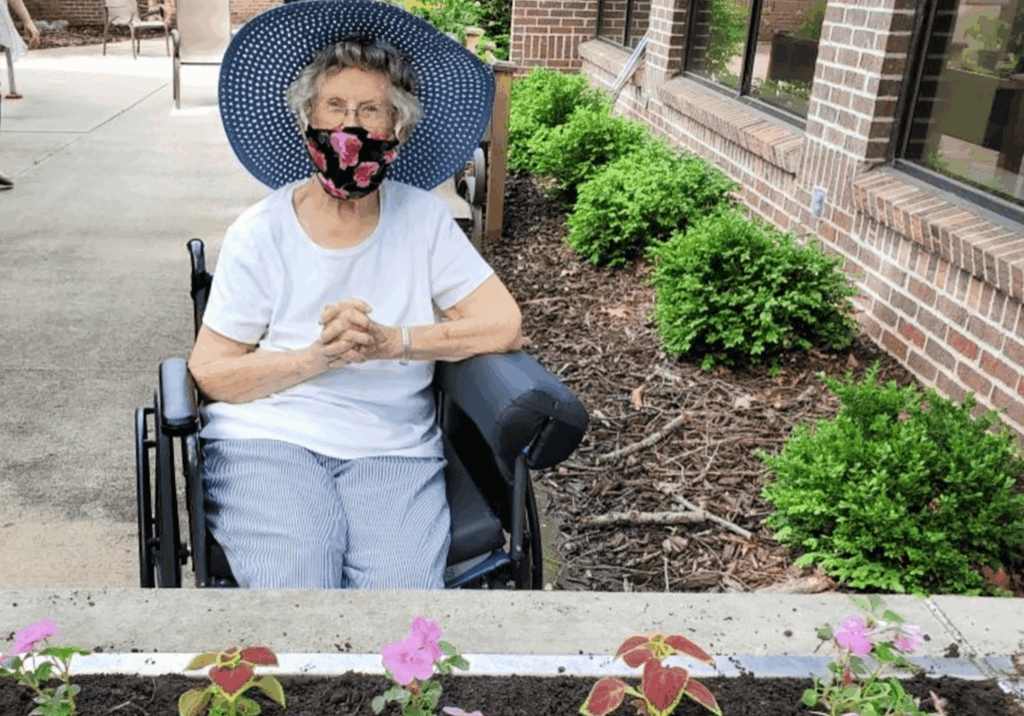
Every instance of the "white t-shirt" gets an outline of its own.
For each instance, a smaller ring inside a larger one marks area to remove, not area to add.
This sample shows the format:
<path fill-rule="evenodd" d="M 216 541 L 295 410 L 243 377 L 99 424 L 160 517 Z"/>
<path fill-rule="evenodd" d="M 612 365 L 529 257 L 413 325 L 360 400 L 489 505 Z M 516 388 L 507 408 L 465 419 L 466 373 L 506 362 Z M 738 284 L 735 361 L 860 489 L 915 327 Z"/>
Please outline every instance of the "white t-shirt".
<path fill-rule="evenodd" d="M 477 288 L 494 273 L 455 222 L 445 201 L 426 191 L 388 179 L 382 184 L 380 220 L 372 235 L 353 248 L 333 250 L 316 245 L 299 225 L 291 198 L 302 180 L 283 187 L 243 213 L 228 229 L 221 248 L 203 321 L 211 330 L 234 340 L 277 352 L 304 348 L 318 338 L 320 308 L 328 303 L 351 297 L 364 298 L 373 308 L 369 318 L 385 325 L 420 325 L 440 322 L 436 309 L 449 310 Z M 374 456 L 443 457 L 443 445 L 432 393 L 434 361 L 411 361 L 404 368 L 396 361 L 369 361 L 345 366 L 264 398 L 241 404 L 215 402 L 202 406 L 203 438 L 265 438 L 287 441 L 342 460 Z"/>

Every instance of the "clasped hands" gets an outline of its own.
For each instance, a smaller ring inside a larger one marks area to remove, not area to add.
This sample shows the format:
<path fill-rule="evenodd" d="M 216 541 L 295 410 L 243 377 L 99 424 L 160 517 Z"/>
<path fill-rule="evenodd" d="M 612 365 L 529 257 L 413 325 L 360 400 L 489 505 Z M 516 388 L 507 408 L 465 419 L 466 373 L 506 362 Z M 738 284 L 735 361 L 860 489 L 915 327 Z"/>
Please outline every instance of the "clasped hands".
<path fill-rule="evenodd" d="M 399 327 L 380 324 L 369 318 L 372 307 L 361 299 L 352 297 L 330 303 L 322 308 L 319 320 L 321 335 L 314 344 L 316 351 L 326 362 L 328 369 L 334 369 L 351 363 L 375 360 L 394 360 L 401 357 L 401 333 Z"/>

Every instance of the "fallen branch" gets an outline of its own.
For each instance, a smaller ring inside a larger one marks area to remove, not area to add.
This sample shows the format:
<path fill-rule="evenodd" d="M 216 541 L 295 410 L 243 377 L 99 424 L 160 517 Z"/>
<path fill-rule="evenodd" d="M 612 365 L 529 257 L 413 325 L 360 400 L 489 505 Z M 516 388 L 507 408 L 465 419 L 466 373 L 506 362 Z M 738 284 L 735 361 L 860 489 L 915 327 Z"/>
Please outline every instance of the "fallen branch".
<path fill-rule="evenodd" d="M 689 413 L 684 413 L 674 419 L 661 430 L 654 433 L 641 441 L 604 455 L 598 456 L 597 461 L 601 462 L 626 456 L 650 446 L 661 440 L 681 425 L 693 415 Z"/>
<path fill-rule="evenodd" d="M 581 521 L 582 526 L 603 526 L 615 524 L 650 524 L 667 525 L 693 523 L 708 521 L 716 522 L 749 539 L 751 533 L 727 521 L 710 514 L 698 508 L 683 512 L 612 512 L 597 516 L 584 518 Z"/>
<path fill-rule="evenodd" d="M 707 521 L 714 522 L 728 529 L 746 539 L 752 538 L 752 533 L 725 519 L 718 517 L 703 510 L 679 495 L 675 495 L 674 499 L 689 510 L 695 513 L 702 514 Z"/>

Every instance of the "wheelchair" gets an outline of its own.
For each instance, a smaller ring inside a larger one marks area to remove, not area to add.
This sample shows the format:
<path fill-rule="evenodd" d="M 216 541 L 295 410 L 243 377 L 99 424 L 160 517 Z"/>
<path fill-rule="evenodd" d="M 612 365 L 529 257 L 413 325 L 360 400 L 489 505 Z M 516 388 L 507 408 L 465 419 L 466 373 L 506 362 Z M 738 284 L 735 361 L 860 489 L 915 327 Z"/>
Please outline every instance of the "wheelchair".
<path fill-rule="evenodd" d="M 514 353 L 480 355 L 455 363 L 437 361 L 432 385 L 447 458 L 446 490 L 451 516 L 451 540 L 444 580 L 446 589 L 541 589 L 544 569 L 539 518 L 529 470 L 553 467 L 574 453 L 587 429 L 588 413 L 573 393 L 532 357 L 522 351 Z M 174 357 L 162 361 L 153 405 L 138 407 L 135 418 L 140 580 L 141 587 L 181 587 L 181 568 L 191 559 L 197 587 L 238 588 L 225 554 L 208 529 L 205 520 L 199 407 L 200 399 L 184 358 Z M 206 269 L 202 240 L 192 238 L 187 245 L 191 258 L 191 295 L 193 303 L 195 334 L 199 332 L 213 277 Z M 180 466 L 188 518 L 187 543 L 181 541 L 175 466 Z"/>

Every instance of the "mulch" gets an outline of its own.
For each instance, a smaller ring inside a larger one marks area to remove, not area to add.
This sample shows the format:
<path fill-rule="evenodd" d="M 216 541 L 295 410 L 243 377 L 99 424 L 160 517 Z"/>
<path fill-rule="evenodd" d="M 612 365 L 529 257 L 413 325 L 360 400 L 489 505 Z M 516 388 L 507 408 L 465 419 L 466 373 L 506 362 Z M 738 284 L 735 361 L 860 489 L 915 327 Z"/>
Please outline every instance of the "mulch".
<path fill-rule="evenodd" d="M 40 33 L 40 43 L 37 49 L 47 49 L 77 46 L 98 45 L 103 44 L 103 26 L 83 26 L 81 27 L 70 27 L 65 31 L 48 31 Z M 113 26 L 108 30 L 107 43 L 125 41 L 130 38 L 130 33 L 127 27 Z M 163 38 L 163 30 L 140 30 L 135 34 L 143 39 L 156 38 Z"/>
<path fill-rule="evenodd" d="M 577 257 L 564 241 L 567 207 L 545 193 L 535 179 L 508 176 L 503 236 L 483 253 L 520 305 L 527 350 L 578 396 L 590 415 L 590 429 L 573 455 L 556 468 L 532 472 L 536 484 L 551 497 L 545 512 L 560 525 L 558 589 L 588 591 L 743 592 L 757 590 L 812 593 L 842 589 L 821 571 L 794 567 L 795 552 L 775 542 L 761 522 L 774 508 L 760 495 L 765 469 L 754 451 L 779 452 L 795 424 L 833 416 L 839 402 L 815 375 L 821 372 L 840 378 L 850 371 L 858 380 L 875 361 L 880 363 L 879 380 L 905 386 L 915 377 L 862 333 L 848 350 L 815 349 L 785 358 L 778 378 L 771 377 L 767 367 L 718 368 L 706 374 L 695 361 L 665 355 L 651 320 L 657 291 L 644 283 L 653 268 L 644 257 L 621 269 L 594 267 Z M 635 520 L 603 525 L 586 525 L 588 520 L 613 513 L 684 511 L 684 501 L 751 533 L 748 538 L 714 520 L 675 525 L 641 524 Z M 645 440 L 675 420 L 678 426 L 657 442 L 617 459 L 600 461 L 601 456 Z"/>

